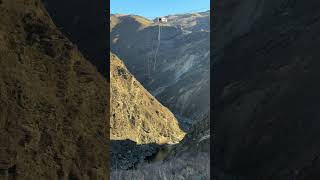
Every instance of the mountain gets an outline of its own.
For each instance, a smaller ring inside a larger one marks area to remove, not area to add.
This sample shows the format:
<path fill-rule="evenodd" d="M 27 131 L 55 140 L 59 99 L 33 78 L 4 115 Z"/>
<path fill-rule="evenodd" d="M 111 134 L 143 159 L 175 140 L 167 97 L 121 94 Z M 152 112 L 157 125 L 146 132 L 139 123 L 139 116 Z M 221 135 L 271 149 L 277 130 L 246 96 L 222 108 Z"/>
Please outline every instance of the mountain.
<path fill-rule="evenodd" d="M 128 16 L 123 14 L 114 14 L 110 16 L 110 32 L 112 32 L 115 27 L 121 24 L 121 23 L 130 24 L 135 28 L 137 28 L 141 29 L 151 24 L 153 22 L 143 17 L 136 15 L 131 15 L 128 19 Z"/>
<path fill-rule="evenodd" d="M 110 53 L 111 101 L 110 133 L 111 145 L 112 168 L 128 169 L 133 167 L 137 163 L 156 153 L 161 145 L 178 143 L 184 137 L 185 133 L 180 128 L 178 122 L 172 113 L 167 108 L 163 106 L 147 91 L 143 87 L 130 73 L 120 59 L 112 53 Z"/>
<path fill-rule="evenodd" d="M 242 177 L 244 179 L 271 179 L 275 180 L 290 179 L 304 180 L 319 179 L 319 152 L 320 148 L 319 137 L 319 125 L 318 121 L 320 116 L 318 109 L 320 100 L 318 83 L 320 75 L 319 71 L 320 65 L 318 48 L 320 44 L 318 34 L 320 26 L 319 19 L 320 2 L 315 0 L 307 1 L 291 1 L 281 0 L 259 1 L 241 0 L 230 1 L 215 1 L 215 25 L 214 62 L 212 74 L 214 84 L 213 99 L 213 112 L 215 121 L 214 156 L 216 168 L 230 175 Z"/>
<path fill-rule="evenodd" d="M 111 83 L 111 103 L 110 136 L 111 140 L 122 140 L 129 139 L 139 144 L 153 143 L 162 144 L 167 144 L 178 143 L 183 138 L 185 133 L 179 128 L 178 122 L 172 113 L 165 107 L 160 104 L 151 94 L 147 92 L 139 82 L 132 76 L 123 63 L 118 57 L 111 53 L 110 55 Z"/>
<path fill-rule="evenodd" d="M 193 122 L 202 118 L 209 109 L 209 41 L 210 33 L 208 29 L 209 23 L 209 12 L 192 14 L 168 16 L 169 22 L 160 26 L 160 42 L 158 41 L 159 29 L 158 25 L 154 22 L 140 16 L 130 15 L 114 15 L 110 17 L 111 24 L 112 28 L 110 34 L 111 37 L 110 42 L 111 50 L 122 59 L 130 71 L 144 87 L 164 105 L 170 109 L 178 118 L 184 129 L 188 129 Z"/>
<path fill-rule="evenodd" d="M 136 145 L 130 141 L 120 142 L 114 142 L 113 149 L 120 149 L 117 147 L 129 147 L 125 149 L 134 149 L 128 153 L 121 153 L 128 159 L 136 159 L 136 163 L 132 165 L 135 168 L 127 169 L 122 163 L 125 158 L 117 159 L 119 166 L 112 171 L 111 178 L 120 179 L 130 179 L 130 177 L 152 179 L 180 178 L 194 179 L 196 178 L 209 179 L 209 143 L 210 137 L 208 112 L 209 107 L 209 12 L 179 15 L 167 16 L 169 22 L 161 27 L 161 41 L 155 63 L 155 54 L 159 27 L 152 21 L 143 17 L 135 15 L 131 15 L 115 14 L 110 17 L 111 50 L 122 59 L 127 68 L 156 99 L 173 111 L 179 122 L 180 127 L 189 131 L 182 141 L 178 144 L 159 146 L 152 143 L 148 146 Z M 147 155 L 144 161 L 139 161 L 140 157 L 137 152 L 143 152 Z M 127 154 L 136 154 L 135 158 Z M 115 84 L 122 84 L 118 82 Z"/>
<path fill-rule="evenodd" d="M 202 31 L 210 32 L 210 11 L 205 11 L 207 12 L 192 13 L 184 14 L 172 15 L 166 16 L 169 25 L 171 26 L 180 27 L 185 31 L 193 32 Z"/>
<path fill-rule="evenodd" d="M 108 32 L 107 30 L 109 25 L 106 17 L 107 9 L 107 1 L 99 1 L 77 0 L 42 0 L 45 6 L 53 20 L 59 29 L 74 43 L 78 46 L 80 50 L 85 56 L 98 70 L 106 78 L 109 74 L 108 65 L 108 61 L 104 60 L 108 57 L 106 52 L 108 52 Z"/>
<path fill-rule="evenodd" d="M 6 179 L 109 179 L 108 162 L 108 138 L 109 132 L 106 126 L 108 119 L 108 93 L 106 93 L 108 85 L 105 79 L 99 74 L 95 68 L 59 30 L 54 24 L 45 9 L 40 0 L 1 0 L 0 5 L 0 78 L 0 177 Z"/>

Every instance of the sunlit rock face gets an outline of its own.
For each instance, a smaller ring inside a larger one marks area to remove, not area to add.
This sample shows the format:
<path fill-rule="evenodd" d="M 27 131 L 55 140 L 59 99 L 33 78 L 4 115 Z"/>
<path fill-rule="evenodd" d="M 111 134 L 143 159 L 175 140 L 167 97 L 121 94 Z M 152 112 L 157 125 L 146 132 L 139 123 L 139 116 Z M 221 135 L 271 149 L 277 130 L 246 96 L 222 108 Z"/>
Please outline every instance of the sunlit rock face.
<path fill-rule="evenodd" d="M 185 133 L 180 128 L 178 122 L 170 110 L 165 107 L 161 104 L 147 91 L 142 86 L 127 69 L 121 60 L 115 55 L 111 53 L 110 55 L 111 75 L 111 114 L 110 125 L 111 127 L 110 136 L 112 140 L 124 140 L 129 139 L 139 144 L 155 143 L 160 144 L 169 144 L 178 143 L 183 138 Z"/>

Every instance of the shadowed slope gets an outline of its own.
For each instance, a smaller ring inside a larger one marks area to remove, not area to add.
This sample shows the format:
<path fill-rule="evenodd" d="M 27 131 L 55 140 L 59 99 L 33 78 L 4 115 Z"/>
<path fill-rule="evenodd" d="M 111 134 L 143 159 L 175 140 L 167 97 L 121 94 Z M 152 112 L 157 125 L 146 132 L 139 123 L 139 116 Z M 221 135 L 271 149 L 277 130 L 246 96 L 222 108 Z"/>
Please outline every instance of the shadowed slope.
<path fill-rule="evenodd" d="M 209 43 L 209 31 L 205 24 L 209 25 L 209 13 L 200 14 L 196 14 L 173 16 L 169 16 L 170 22 L 162 25 L 160 31 L 161 41 L 159 45 L 158 37 L 159 29 L 158 24 L 153 22 L 145 23 L 138 21 L 136 16 L 130 15 L 111 16 L 110 20 L 113 27 L 110 33 L 111 38 L 110 40 L 112 52 L 118 55 L 124 62 L 130 71 L 143 85 L 148 91 L 173 112 L 184 118 L 178 118 L 180 123 L 186 126 L 186 130 L 195 120 L 202 119 L 205 113 L 209 108 Z"/>
<path fill-rule="evenodd" d="M 73 42 L 77 45 L 83 54 L 98 70 L 105 78 L 109 75 L 108 68 L 108 63 L 106 60 L 108 56 L 108 49 L 109 43 L 107 38 L 108 33 L 107 8 L 107 1 L 103 0 L 92 1 L 88 0 L 42 0 L 45 4 L 45 6 L 53 20 L 59 29 Z"/>
<path fill-rule="evenodd" d="M 320 66 L 319 59 L 320 55 L 318 49 L 320 42 L 318 33 L 320 28 L 319 18 L 320 14 L 320 1 L 278 1 L 274 0 L 266 2 L 245 0 L 247 1 L 224 1 L 217 2 L 216 21 L 217 51 L 214 58 L 216 63 L 213 70 L 214 86 L 214 119 L 216 120 L 214 146 L 215 165 L 231 174 L 244 176 L 244 178 L 281 180 L 286 179 L 319 179 L 319 153 L 320 149 L 319 120 L 320 114 L 318 109 L 320 100 L 320 87 L 318 83 L 320 76 L 319 70 Z M 231 35 L 222 35 L 232 29 Z M 250 10 L 250 17 L 245 13 Z"/>

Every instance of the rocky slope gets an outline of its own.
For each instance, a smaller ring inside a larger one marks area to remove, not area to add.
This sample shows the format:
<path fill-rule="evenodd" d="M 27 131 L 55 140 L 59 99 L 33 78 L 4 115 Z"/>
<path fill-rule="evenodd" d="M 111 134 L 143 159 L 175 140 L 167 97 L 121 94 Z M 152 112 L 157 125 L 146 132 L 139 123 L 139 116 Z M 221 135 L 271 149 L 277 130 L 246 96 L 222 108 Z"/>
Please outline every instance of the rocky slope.
<path fill-rule="evenodd" d="M 122 59 L 130 71 L 143 85 L 143 86 L 163 104 L 171 110 L 178 116 L 182 116 L 179 120 L 184 124 L 188 123 L 188 119 L 200 119 L 209 108 L 209 33 L 208 29 L 209 21 L 209 12 L 203 13 L 172 16 L 168 17 L 170 23 L 166 24 L 161 27 L 161 41 L 157 52 L 158 42 L 158 36 L 159 28 L 154 22 L 139 16 L 123 15 L 113 15 L 110 19 L 112 28 L 110 34 L 111 38 L 110 43 L 112 51 Z"/>
<path fill-rule="evenodd" d="M 49 13 L 55 23 L 64 34 L 74 43 L 78 46 L 81 51 L 93 65 L 95 65 L 99 72 L 106 78 L 109 74 L 108 63 L 105 59 L 108 51 L 108 32 L 107 30 L 109 25 L 106 17 L 107 11 L 107 1 L 72 0 L 64 1 L 66 0 L 41 0 L 44 2 L 45 6 Z"/>
<path fill-rule="evenodd" d="M 207 130 L 210 125 L 210 119 L 207 115 L 204 120 L 199 120 L 191 129 L 189 134 L 185 136 L 181 143 L 175 145 L 158 148 L 158 153 L 150 159 L 150 163 L 141 163 L 137 165 L 135 169 L 128 170 L 124 171 L 119 169 L 111 172 L 111 179 L 122 180 L 127 180 L 132 179 L 136 180 L 141 179 L 160 180 L 167 179 L 176 179 L 199 180 L 210 180 L 210 142 L 210 131 Z"/>
<path fill-rule="evenodd" d="M 243 177 L 245 179 L 271 179 L 275 180 L 290 179 L 308 180 L 319 179 L 319 153 L 320 149 L 319 136 L 319 125 L 318 120 L 320 116 L 318 109 L 320 100 L 318 82 L 320 78 L 319 68 L 320 68 L 318 48 L 320 44 L 318 36 L 320 25 L 320 2 L 315 0 L 305 1 L 272 0 L 268 1 L 229 0 L 227 1 L 216 1 L 215 27 L 214 60 L 213 76 L 214 86 L 213 96 L 214 102 L 214 119 L 216 120 L 214 146 L 215 166 L 229 174 Z"/>
<path fill-rule="evenodd" d="M 113 154 L 126 154 L 128 149 L 133 153 L 135 152 L 135 148 L 138 146 L 142 147 L 142 144 L 150 144 L 146 146 L 137 150 L 135 154 L 137 160 L 153 154 L 156 149 L 154 149 L 155 145 L 179 143 L 178 142 L 183 138 L 185 134 L 180 128 L 178 122 L 172 113 L 165 107 L 160 104 L 152 95 L 148 93 L 138 81 L 132 76 L 123 63 L 116 55 L 110 53 L 111 100 L 110 135 L 111 140 L 113 141 L 113 145 L 116 146 L 123 141 L 128 141 L 128 146 L 124 145 L 120 146 L 121 148 L 113 148 L 116 152 Z M 150 150 L 144 150 L 152 153 L 142 153 L 143 149 L 147 149 L 149 146 Z M 132 159 L 133 156 L 126 159 Z M 131 141 L 135 143 L 130 143 Z"/>
<path fill-rule="evenodd" d="M 111 117 L 110 121 L 111 131 L 111 140 L 120 140 L 129 139 L 140 144 L 152 143 L 163 144 L 170 144 L 179 142 L 184 136 L 184 132 L 180 129 L 177 121 L 173 114 L 167 108 L 163 106 L 150 94 L 142 86 L 130 73 L 119 59 L 112 53 L 110 54 L 111 100 Z"/>
<path fill-rule="evenodd" d="M 109 179 L 108 166 L 108 145 L 107 138 L 109 134 L 107 126 L 108 122 L 107 103 L 108 98 L 106 93 L 108 85 L 105 80 L 90 63 L 86 60 L 72 43 L 62 35 L 53 23 L 40 0 L 0 0 L 0 9 L 0 92 L 0 177 L 11 179 Z"/>

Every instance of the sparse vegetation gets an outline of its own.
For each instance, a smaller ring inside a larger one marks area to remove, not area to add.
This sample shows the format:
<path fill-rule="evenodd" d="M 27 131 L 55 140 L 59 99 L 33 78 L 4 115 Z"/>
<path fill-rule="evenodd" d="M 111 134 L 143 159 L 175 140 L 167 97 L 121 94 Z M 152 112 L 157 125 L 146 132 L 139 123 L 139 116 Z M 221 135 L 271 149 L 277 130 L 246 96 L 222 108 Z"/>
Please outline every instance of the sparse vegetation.
<path fill-rule="evenodd" d="M 188 154 L 188 155 L 172 159 L 168 161 L 162 161 L 151 163 L 145 163 L 141 165 L 135 169 L 131 170 L 115 170 L 111 172 L 111 179 L 114 180 L 163 180 L 165 179 L 170 180 L 210 180 L 210 162 L 207 153 L 203 153 L 199 152 L 196 156 Z"/>
<path fill-rule="evenodd" d="M 62 33 L 56 27 L 42 6 L 37 6 L 42 2 L 39 0 L 4 0 L 0 7 L 0 100 L 0 179 L 84 179 L 88 178 L 95 179 L 109 179 L 108 168 L 108 144 L 107 137 L 109 133 L 107 127 L 108 118 L 107 108 L 108 96 L 106 92 L 107 82 L 88 61 Z"/>
<path fill-rule="evenodd" d="M 111 64 L 111 111 L 114 115 L 112 116 L 110 121 L 111 125 L 111 129 L 110 133 L 111 140 L 122 140 L 129 139 L 139 144 L 155 143 L 160 144 L 167 144 L 178 143 L 183 138 L 185 134 L 179 127 L 178 122 L 172 113 L 167 108 L 163 106 L 149 93 L 142 86 L 129 72 L 121 60 L 113 54 L 110 54 Z M 158 117 L 159 112 L 165 116 L 163 117 Z"/>

